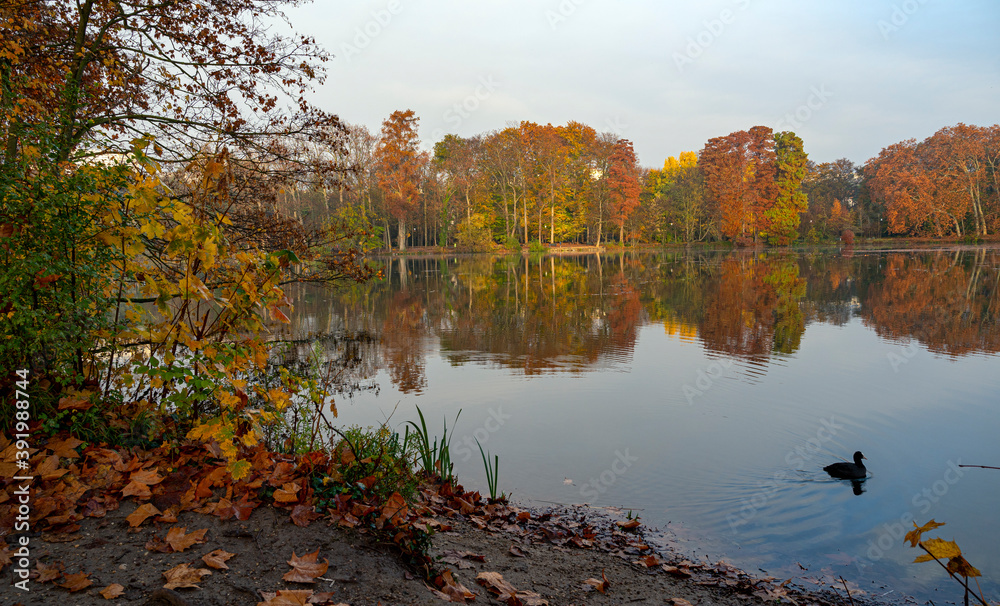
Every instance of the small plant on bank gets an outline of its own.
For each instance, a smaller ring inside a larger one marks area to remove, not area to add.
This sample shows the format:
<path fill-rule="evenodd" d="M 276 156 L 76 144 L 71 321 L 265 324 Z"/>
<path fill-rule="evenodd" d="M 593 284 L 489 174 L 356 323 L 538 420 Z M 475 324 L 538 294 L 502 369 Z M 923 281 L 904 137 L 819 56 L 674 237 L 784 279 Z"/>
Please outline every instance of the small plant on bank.
<path fill-rule="evenodd" d="M 497 492 L 498 486 L 499 458 L 498 455 L 494 455 L 494 460 L 491 465 L 488 453 L 483 451 L 482 446 L 476 438 L 477 445 L 479 448 L 486 472 L 488 489 L 489 488 L 490 500 L 494 502 L 498 500 Z M 500 493 L 499 500 L 506 500 L 506 494 Z"/>
<path fill-rule="evenodd" d="M 946 541 L 940 538 L 922 540 L 922 534 L 945 525 L 944 523 L 938 523 L 933 520 L 920 527 L 914 522 L 915 529 L 906 534 L 905 540 L 910 542 L 911 547 L 918 547 L 927 553 L 916 558 L 913 563 L 935 561 L 945 569 L 947 573 L 965 588 L 964 604 L 968 605 L 970 595 L 984 606 L 989 606 L 977 581 L 975 592 L 969 585 L 969 578 L 981 577 L 981 573 L 964 558 L 958 545 L 953 541 Z M 946 564 L 941 560 L 948 560 Z"/>
<path fill-rule="evenodd" d="M 446 420 L 444 421 L 443 434 L 440 439 L 434 436 L 433 443 L 422 412 L 418 406 L 417 408 L 420 421 L 420 426 L 412 421 L 407 421 L 414 429 L 413 439 L 416 443 L 417 452 L 423 473 L 430 476 L 439 476 L 443 482 L 451 482 L 453 478 L 453 464 L 450 457 L 450 443 Z M 459 411 L 452 426 L 457 423 L 461 410 Z"/>
<path fill-rule="evenodd" d="M 529 254 L 543 254 L 546 252 L 546 248 L 539 240 L 535 240 L 530 243 L 529 248 Z"/>
<path fill-rule="evenodd" d="M 342 493 L 358 499 L 370 493 L 382 502 L 397 492 L 406 499 L 410 499 L 415 495 L 418 482 L 412 471 L 412 461 L 407 451 L 408 431 L 401 436 L 383 424 L 376 428 L 351 427 L 342 432 L 337 431 L 342 439 L 333 449 L 334 458 L 341 463 L 336 472 L 313 478 L 312 483 L 316 492 L 317 506 L 324 509 L 332 500 Z"/>
<path fill-rule="evenodd" d="M 504 243 L 504 247 L 508 250 L 513 251 L 520 251 L 522 247 L 520 242 L 516 236 L 511 235 L 506 238 Z"/>

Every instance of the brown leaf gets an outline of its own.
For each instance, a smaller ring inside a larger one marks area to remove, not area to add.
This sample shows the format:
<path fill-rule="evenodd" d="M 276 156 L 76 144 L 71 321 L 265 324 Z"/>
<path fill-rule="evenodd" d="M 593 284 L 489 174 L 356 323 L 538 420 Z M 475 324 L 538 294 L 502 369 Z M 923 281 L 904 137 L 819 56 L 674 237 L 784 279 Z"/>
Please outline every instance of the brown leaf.
<path fill-rule="evenodd" d="M 443 583 L 440 592 L 449 597 L 450 602 L 465 603 L 470 600 L 474 600 L 477 595 L 465 587 L 454 578 L 450 570 L 445 570 L 440 577 Z"/>
<path fill-rule="evenodd" d="M 210 570 L 199 568 L 190 568 L 185 562 L 164 572 L 163 575 L 167 582 L 162 586 L 167 589 L 188 588 L 193 588 L 200 589 L 197 583 L 201 582 L 202 577 L 213 574 Z"/>
<path fill-rule="evenodd" d="M 669 602 L 674 606 L 693 606 L 690 602 L 684 599 L 680 598 L 672 597 L 674 598 L 669 598 Z"/>
<path fill-rule="evenodd" d="M 289 582 L 306 583 L 316 583 L 315 578 L 323 574 L 327 571 L 329 564 L 325 558 L 323 563 L 317 563 L 319 551 L 318 548 L 315 552 L 298 557 L 293 550 L 293 557 L 287 562 L 293 569 L 284 575 L 282 579 Z"/>
<path fill-rule="evenodd" d="M 197 543 L 203 543 L 206 541 L 205 537 L 207 529 L 196 530 L 189 534 L 185 534 L 187 527 L 174 527 L 169 530 L 165 540 L 175 552 L 181 552 Z"/>
<path fill-rule="evenodd" d="M 35 582 L 43 583 L 53 581 L 63 575 L 64 565 L 60 562 L 56 562 L 51 565 L 47 565 L 40 561 L 36 561 L 36 569 L 38 576 Z"/>
<path fill-rule="evenodd" d="M 63 583 L 56 584 L 57 586 L 65 588 L 72 592 L 76 592 L 85 589 L 93 584 L 88 578 L 88 574 L 84 572 L 80 572 L 65 576 Z"/>
<path fill-rule="evenodd" d="M 643 557 L 633 563 L 649 568 L 660 565 L 662 563 L 656 555 L 651 554 Z"/>
<path fill-rule="evenodd" d="M 137 508 L 133 513 L 126 518 L 126 519 L 133 528 L 140 525 L 149 517 L 162 514 L 156 507 L 149 503 L 145 503 Z"/>
<path fill-rule="evenodd" d="M 515 557 L 527 557 L 528 553 L 517 546 L 512 544 L 509 549 L 508 554 Z"/>
<path fill-rule="evenodd" d="M 971 577 L 981 577 L 981 572 L 973 566 L 962 556 L 959 555 L 952 558 L 947 565 L 947 570 L 955 574 L 959 574 L 966 578 Z"/>
<path fill-rule="evenodd" d="M 511 596 L 515 595 L 518 591 L 508 581 L 504 580 L 503 576 L 496 572 L 481 572 L 476 576 L 476 581 L 490 591 L 496 594 L 499 601 L 506 601 Z"/>
<path fill-rule="evenodd" d="M 73 437 L 68 437 L 64 439 L 52 440 L 44 447 L 50 450 L 56 455 L 62 458 L 67 458 L 74 459 L 80 456 L 75 449 L 85 442 Z"/>
<path fill-rule="evenodd" d="M 95 405 L 94 403 L 88 399 L 69 396 L 60 398 L 58 404 L 58 410 L 87 410 Z"/>
<path fill-rule="evenodd" d="M 301 527 L 306 527 L 314 520 L 322 517 L 322 514 L 315 512 L 314 507 L 310 505 L 299 504 L 294 506 L 290 515 L 291 518 L 294 524 Z"/>
<path fill-rule="evenodd" d="M 276 594 L 265 593 L 266 602 L 259 602 L 256 606 L 308 606 L 310 597 L 314 595 L 313 590 L 279 590 Z"/>
<path fill-rule="evenodd" d="M 474 567 L 468 560 L 483 562 L 485 561 L 485 557 L 481 555 L 465 551 L 449 550 L 441 551 L 441 561 L 456 566 L 460 569 L 466 569 Z"/>
<path fill-rule="evenodd" d="M 290 503 L 297 502 L 299 499 L 298 495 L 299 487 L 296 483 L 292 482 L 284 484 L 280 489 L 275 490 L 273 496 L 276 503 Z"/>
<path fill-rule="evenodd" d="M 105 588 L 99 592 L 105 599 L 110 600 L 114 598 L 122 596 L 124 593 L 125 587 L 117 583 L 113 583 Z"/>
<path fill-rule="evenodd" d="M 591 578 L 584 581 L 585 586 L 584 589 L 601 591 L 600 592 L 605 594 L 610 585 L 610 584 L 603 570 L 602 573 L 602 580 Z"/>
<path fill-rule="evenodd" d="M 680 578 L 691 578 L 691 573 L 689 569 L 685 567 L 681 568 L 676 566 L 664 564 L 662 567 L 664 571 L 672 575 L 676 576 Z"/>
<path fill-rule="evenodd" d="M 237 554 L 227 552 L 221 549 L 217 549 L 205 555 L 201 558 L 209 567 L 217 569 L 228 569 L 227 561 Z"/>
<path fill-rule="evenodd" d="M 637 529 L 641 524 L 638 519 L 634 519 L 626 521 L 617 521 L 617 526 L 623 530 L 629 531 Z"/>

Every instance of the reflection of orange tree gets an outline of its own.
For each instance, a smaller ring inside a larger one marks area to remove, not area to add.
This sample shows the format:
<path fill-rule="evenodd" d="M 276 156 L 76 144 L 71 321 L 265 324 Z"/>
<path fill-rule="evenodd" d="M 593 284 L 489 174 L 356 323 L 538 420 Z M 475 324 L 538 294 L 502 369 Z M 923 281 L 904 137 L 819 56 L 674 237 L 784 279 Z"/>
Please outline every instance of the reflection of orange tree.
<path fill-rule="evenodd" d="M 706 284 L 706 307 L 704 317 L 698 329 L 707 348 L 736 355 L 764 358 L 772 352 L 791 353 L 797 350 L 805 325 L 799 302 L 805 295 L 805 280 L 799 277 L 797 264 L 790 258 L 761 258 L 743 255 L 735 255 L 725 259 L 720 263 L 718 280 Z"/>
<path fill-rule="evenodd" d="M 866 324 L 872 327 L 880 336 L 894 339 L 915 338 L 932 351 L 952 355 L 960 355 L 975 351 L 1000 352 L 1000 334 L 997 330 L 997 319 L 1000 315 L 996 266 L 998 261 L 998 253 L 983 250 L 968 252 L 946 252 L 917 256 L 898 254 L 888 254 L 882 278 L 873 282 L 862 304 L 862 315 Z"/>
<path fill-rule="evenodd" d="M 419 394 L 426 385 L 426 379 L 424 366 L 423 337 L 426 332 L 424 317 L 424 303 L 420 299 L 416 291 L 405 289 L 395 293 L 389 301 L 382 332 L 386 364 L 389 370 L 392 383 L 403 393 L 415 392 Z"/>

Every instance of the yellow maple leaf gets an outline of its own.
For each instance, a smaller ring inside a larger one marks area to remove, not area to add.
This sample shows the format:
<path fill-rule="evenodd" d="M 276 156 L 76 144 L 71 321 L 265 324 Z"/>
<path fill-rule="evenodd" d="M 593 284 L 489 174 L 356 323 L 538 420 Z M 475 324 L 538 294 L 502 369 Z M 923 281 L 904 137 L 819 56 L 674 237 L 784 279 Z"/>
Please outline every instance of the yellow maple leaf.
<path fill-rule="evenodd" d="M 914 561 L 914 563 L 930 561 L 934 559 L 950 559 L 961 555 L 961 551 L 957 544 L 953 541 L 948 541 L 938 538 L 933 538 L 920 543 L 928 553 L 917 557 Z"/>

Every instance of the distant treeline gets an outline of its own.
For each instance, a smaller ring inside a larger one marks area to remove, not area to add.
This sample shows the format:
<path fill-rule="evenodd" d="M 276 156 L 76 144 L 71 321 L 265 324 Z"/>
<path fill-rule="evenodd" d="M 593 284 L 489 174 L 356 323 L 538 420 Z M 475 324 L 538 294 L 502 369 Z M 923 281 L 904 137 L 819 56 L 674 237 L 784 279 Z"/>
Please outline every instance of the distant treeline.
<path fill-rule="evenodd" d="M 283 191 L 279 202 L 285 211 L 306 222 L 322 223 L 332 217 L 371 224 L 381 247 L 460 245 L 468 248 L 511 247 L 533 242 L 590 244 L 731 241 L 739 245 L 829 240 L 848 230 L 862 236 L 983 237 L 1000 229 L 1000 127 L 955 126 L 943 129 L 922 142 L 911 140 L 891 145 L 860 167 L 847 159 L 818 164 L 808 160 L 799 136 L 759 126 L 709 140 L 699 152 L 688 151 L 666 159 L 661 169 L 640 167 L 629 141 L 578 122 L 557 126 L 528 122 L 466 138 L 450 134 L 434 144 L 433 153 L 421 152 L 413 111 L 395 112 L 375 134 L 362 125 L 349 125 L 338 163 L 351 169 L 333 188 L 303 183 Z"/>

